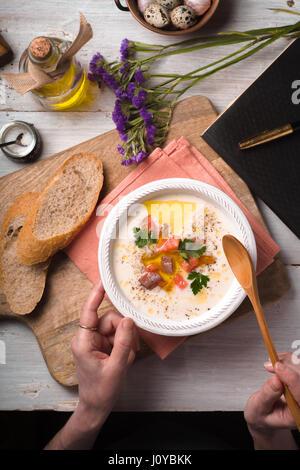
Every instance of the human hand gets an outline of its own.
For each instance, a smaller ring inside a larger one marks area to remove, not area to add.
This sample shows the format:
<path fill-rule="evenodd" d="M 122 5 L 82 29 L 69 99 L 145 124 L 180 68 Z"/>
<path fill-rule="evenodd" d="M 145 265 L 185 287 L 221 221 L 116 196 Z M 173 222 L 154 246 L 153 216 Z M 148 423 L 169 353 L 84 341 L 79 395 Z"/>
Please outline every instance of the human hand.
<path fill-rule="evenodd" d="M 95 286 L 83 308 L 80 318 L 80 324 L 92 328 L 96 327 L 97 331 L 80 328 L 72 341 L 72 350 L 76 366 L 79 388 L 79 403 L 76 412 L 92 427 L 98 427 L 103 423 L 113 407 L 124 381 L 128 367 L 132 364 L 136 351 L 139 347 L 138 335 L 132 319 L 123 317 L 118 313 L 114 311 L 109 312 L 99 319 L 97 311 L 105 293 L 101 282 Z"/>
<path fill-rule="evenodd" d="M 292 363 L 292 353 L 279 353 L 280 362 L 276 363 L 274 369 L 270 361 L 265 363 L 265 367 L 268 372 L 277 374 L 267 380 L 262 389 L 250 396 L 245 408 L 244 415 L 250 432 L 255 440 L 260 436 L 268 436 L 269 440 L 278 440 L 275 436 L 281 434 L 281 444 L 284 435 L 279 431 L 297 428 L 295 422 L 283 396 L 284 388 L 283 384 L 287 384 L 296 401 L 300 404 L 300 366 Z"/>
<path fill-rule="evenodd" d="M 281 353 L 279 356 L 281 362 L 277 363 L 274 369 L 270 361 L 265 363 L 265 367 L 268 372 L 275 373 L 276 375 L 268 379 L 260 391 L 253 394 L 249 399 L 246 405 L 245 412 L 245 419 L 252 428 L 269 430 L 274 429 L 292 429 L 296 427 L 294 420 L 288 408 L 283 395 L 284 389 L 283 384 L 288 385 L 296 401 L 300 404 L 300 366 L 293 364 L 291 359 L 292 353 Z"/>
<path fill-rule="evenodd" d="M 136 329 L 132 320 L 128 318 L 123 318 L 116 311 L 110 311 L 99 319 L 97 311 L 105 293 L 100 281 L 92 291 L 82 311 L 80 318 L 80 323 L 89 329 L 79 328 L 72 342 L 72 350 L 76 366 L 79 386 L 79 404 L 65 425 L 44 448 L 48 450 L 71 450 L 88 449 L 92 447 L 101 426 L 104 422 L 111 410 L 122 386 L 128 368 L 134 359 L 136 350 L 140 347 Z M 95 332 L 89 328 L 96 328 Z"/>

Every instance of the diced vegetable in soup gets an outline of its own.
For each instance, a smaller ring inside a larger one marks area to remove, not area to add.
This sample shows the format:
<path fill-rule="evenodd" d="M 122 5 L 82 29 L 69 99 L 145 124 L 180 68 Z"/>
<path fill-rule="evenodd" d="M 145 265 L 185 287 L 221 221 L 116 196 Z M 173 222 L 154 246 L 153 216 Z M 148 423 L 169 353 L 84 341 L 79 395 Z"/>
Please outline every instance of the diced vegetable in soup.
<path fill-rule="evenodd" d="M 181 195 L 162 194 L 158 199 L 146 201 L 140 205 L 134 216 L 130 215 L 126 224 L 120 227 L 120 231 L 114 245 L 113 258 L 115 275 L 124 294 L 136 308 L 146 314 L 172 320 L 185 320 L 200 315 L 215 306 L 227 292 L 233 280 L 233 276 L 225 258 L 222 247 L 222 238 L 225 233 L 232 233 L 232 227 L 226 215 L 218 208 L 189 194 Z"/>

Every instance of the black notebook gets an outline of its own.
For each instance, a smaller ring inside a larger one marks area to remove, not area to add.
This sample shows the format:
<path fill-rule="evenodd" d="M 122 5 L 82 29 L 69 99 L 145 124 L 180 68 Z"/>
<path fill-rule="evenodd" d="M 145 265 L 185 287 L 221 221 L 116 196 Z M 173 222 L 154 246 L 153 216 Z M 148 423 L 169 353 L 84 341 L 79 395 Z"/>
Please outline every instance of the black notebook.
<path fill-rule="evenodd" d="M 205 132 L 202 137 L 240 176 L 247 184 L 252 192 L 263 200 L 296 235 L 300 238 L 300 131 L 272 142 L 245 150 L 240 150 L 238 144 L 241 141 L 265 130 L 274 128 L 291 122 L 300 120 L 300 39 L 296 39 L 255 81 L 235 101 Z"/>

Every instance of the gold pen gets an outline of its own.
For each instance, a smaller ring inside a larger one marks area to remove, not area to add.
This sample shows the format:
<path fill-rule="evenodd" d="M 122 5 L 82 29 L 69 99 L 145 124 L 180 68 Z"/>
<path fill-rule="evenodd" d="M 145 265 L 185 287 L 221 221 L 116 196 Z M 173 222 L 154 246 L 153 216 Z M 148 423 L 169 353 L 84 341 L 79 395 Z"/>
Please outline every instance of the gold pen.
<path fill-rule="evenodd" d="M 293 123 L 289 123 L 271 130 L 267 130 L 262 132 L 239 143 L 239 148 L 242 150 L 254 147 L 271 141 L 276 140 L 285 136 L 291 134 L 300 130 L 300 121 Z"/>

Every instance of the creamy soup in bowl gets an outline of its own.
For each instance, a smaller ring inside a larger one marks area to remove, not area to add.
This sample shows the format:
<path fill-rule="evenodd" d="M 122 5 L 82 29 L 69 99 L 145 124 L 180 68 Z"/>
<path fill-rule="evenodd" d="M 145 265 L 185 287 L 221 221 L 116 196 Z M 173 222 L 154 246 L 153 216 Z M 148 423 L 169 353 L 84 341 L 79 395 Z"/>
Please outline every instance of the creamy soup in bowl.
<path fill-rule="evenodd" d="M 234 311 L 244 298 L 245 294 L 233 276 L 222 249 L 222 237 L 226 234 L 232 234 L 241 240 L 249 251 L 254 262 L 256 262 L 256 249 L 254 237 L 250 225 L 239 207 L 226 194 L 211 186 L 197 181 L 186 179 L 169 179 L 154 182 L 140 188 L 122 199 L 109 214 L 102 229 L 99 247 L 99 265 L 102 282 L 110 300 L 123 315 L 132 317 L 138 326 L 155 333 L 178 336 L 192 334 L 212 328 L 223 321 Z"/>

